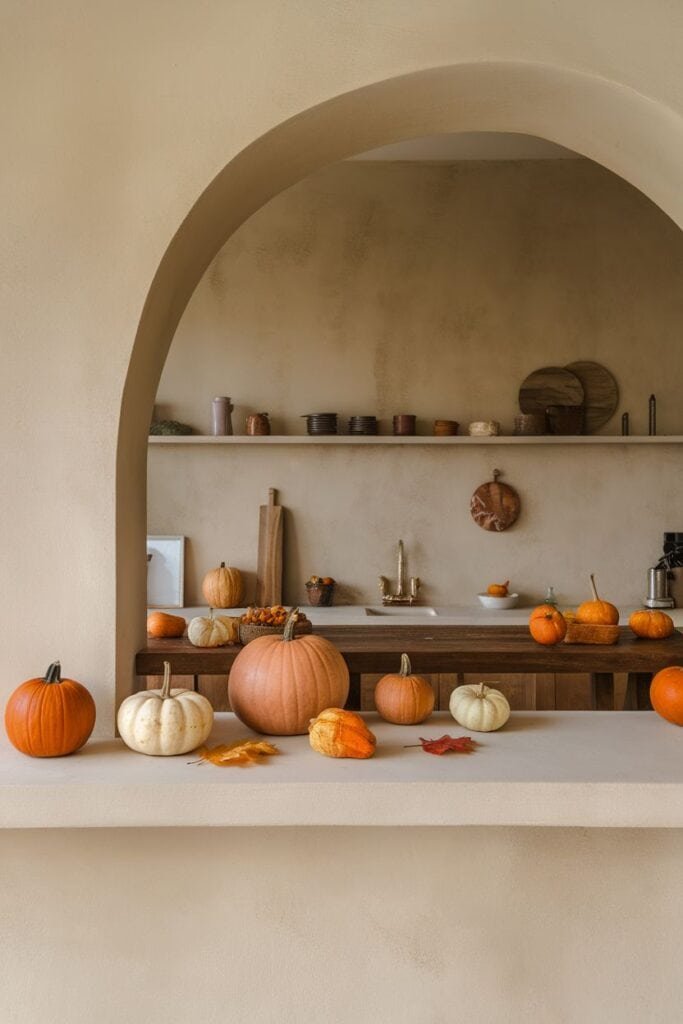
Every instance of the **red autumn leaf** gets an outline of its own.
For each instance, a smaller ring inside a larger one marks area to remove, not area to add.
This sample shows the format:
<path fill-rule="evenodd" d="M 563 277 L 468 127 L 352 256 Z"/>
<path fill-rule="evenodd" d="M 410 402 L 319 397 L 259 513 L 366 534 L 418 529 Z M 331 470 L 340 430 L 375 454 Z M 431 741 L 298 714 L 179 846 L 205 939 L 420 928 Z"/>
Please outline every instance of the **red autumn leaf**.
<path fill-rule="evenodd" d="M 450 751 L 469 754 L 473 752 L 477 744 L 474 740 L 467 736 L 455 738 L 446 734 L 438 739 L 429 740 L 420 737 L 420 743 L 423 750 L 431 754 L 438 755 L 442 755 Z"/>

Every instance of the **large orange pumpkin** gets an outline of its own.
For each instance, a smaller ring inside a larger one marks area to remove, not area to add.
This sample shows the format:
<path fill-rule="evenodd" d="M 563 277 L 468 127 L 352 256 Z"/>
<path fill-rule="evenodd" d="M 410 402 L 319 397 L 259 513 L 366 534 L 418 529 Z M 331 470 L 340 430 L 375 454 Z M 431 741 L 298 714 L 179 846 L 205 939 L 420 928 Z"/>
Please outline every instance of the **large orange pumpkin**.
<path fill-rule="evenodd" d="M 427 719 L 434 709 L 435 695 L 432 685 L 424 678 L 413 674 L 409 657 L 404 653 L 401 657 L 401 664 L 399 672 L 385 675 L 378 681 L 374 694 L 375 705 L 380 716 L 388 722 L 402 725 L 417 724 Z"/>
<path fill-rule="evenodd" d="M 650 691 L 650 700 L 655 711 L 666 720 L 683 727 L 683 666 L 673 666 L 661 670 L 655 674 L 651 682 Z"/>
<path fill-rule="evenodd" d="M 593 599 L 582 603 L 578 608 L 576 614 L 576 622 L 585 624 L 604 625 L 617 625 L 619 621 L 619 612 L 615 605 L 600 599 L 596 588 L 594 575 L 590 574 L 590 582 Z"/>
<path fill-rule="evenodd" d="M 532 611 L 529 621 L 529 629 L 532 636 L 538 643 L 545 645 L 553 645 L 563 640 L 567 630 L 567 624 L 562 614 L 552 605 L 544 604 L 537 607 Z"/>
<path fill-rule="evenodd" d="M 673 619 L 667 614 L 661 611 L 653 610 L 639 610 L 632 613 L 629 619 L 629 627 L 638 637 L 652 639 L 662 639 L 667 638 L 673 634 L 675 629 Z"/>
<path fill-rule="evenodd" d="M 34 757 L 52 757 L 70 754 L 84 745 L 94 728 L 96 713 L 95 703 L 89 691 L 81 684 L 73 680 L 61 678 L 60 662 L 54 662 L 48 669 L 44 677 L 31 679 L 20 685 L 11 695 L 5 708 L 5 728 L 10 741 L 19 751 Z"/>
<path fill-rule="evenodd" d="M 205 575 L 202 585 L 202 591 L 209 608 L 232 608 L 241 606 L 244 594 L 244 588 L 242 576 L 238 569 L 226 566 L 225 562 L 221 562 L 219 567 L 210 571 Z"/>
<path fill-rule="evenodd" d="M 283 635 L 262 636 L 252 641 L 239 652 L 231 668 L 228 683 L 230 704 L 236 715 L 249 727 L 259 732 L 274 735 L 302 735 L 307 733 L 310 720 L 315 718 L 324 710 L 331 707 L 343 707 L 349 692 L 349 673 L 345 662 L 338 650 L 327 640 L 314 634 L 295 635 L 294 629 L 297 618 L 297 608 L 288 616 Z"/>

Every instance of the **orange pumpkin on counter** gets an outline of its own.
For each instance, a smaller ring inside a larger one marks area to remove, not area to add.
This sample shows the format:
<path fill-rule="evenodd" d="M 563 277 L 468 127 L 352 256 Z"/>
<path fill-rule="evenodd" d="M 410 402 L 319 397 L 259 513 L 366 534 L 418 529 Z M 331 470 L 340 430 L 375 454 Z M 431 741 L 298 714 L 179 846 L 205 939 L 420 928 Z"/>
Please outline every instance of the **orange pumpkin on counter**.
<path fill-rule="evenodd" d="M 374 693 L 375 706 L 382 719 L 395 724 L 403 725 L 418 724 L 430 716 L 434 708 L 435 696 L 432 685 L 424 678 L 413 674 L 409 657 L 404 653 L 401 657 L 401 664 L 399 672 L 385 675 L 377 682 Z"/>
<path fill-rule="evenodd" d="M 369 730 L 361 716 L 356 713 L 338 708 L 329 708 L 322 711 L 309 725 L 309 738 L 311 747 L 317 752 L 329 757 L 366 759 L 374 755 L 376 744 L 376 739 L 373 733 Z"/>
<path fill-rule="evenodd" d="M 670 637 L 675 631 L 673 619 L 666 613 L 656 610 L 637 610 L 629 617 L 629 627 L 639 638 L 656 639 L 664 639 Z"/>
<path fill-rule="evenodd" d="M 288 617 L 283 634 L 261 636 L 247 644 L 238 654 L 231 668 L 228 681 L 229 699 L 233 711 L 243 723 L 258 732 L 274 735 L 301 735 L 307 733 L 310 721 L 327 708 L 343 706 L 347 699 L 349 688 L 349 672 L 342 655 L 328 640 L 314 634 L 294 634 L 299 609 L 294 609 Z"/>
<path fill-rule="evenodd" d="M 600 599 L 596 588 L 594 575 L 590 574 L 590 582 L 593 599 L 582 603 L 577 609 L 575 621 L 582 624 L 605 625 L 617 625 L 619 621 L 619 612 L 615 605 Z"/>
<path fill-rule="evenodd" d="M 147 636 L 157 638 L 175 638 L 183 636 L 187 624 L 185 618 L 158 611 L 150 613 L 147 618 Z"/>
<path fill-rule="evenodd" d="M 226 566 L 225 562 L 221 562 L 219 567 L 211 570 L 205 575 L 202 585 L 202 592 L 209 607 L 222 609 L 241 606 L 244 593 L 244 587 L 242 575 L 238 569 Z"/>
<path fill-rule="evenodd" d="M 676 725 L 683 726 L 683 667 L 673 666 L 661 670 L 655 674 L 651 682 L 650 691 L 650 700 L 655 711 L 666 720 Z"/>
<path fill-rule="evenodd" d="M 31 679 L 21 684 L 11 695 L 5 708 L 5 728 L 10 742 L 23 753 L 35 757 L 53 757 L 71 754 L 85 744 L 92 732 L 95 723 L 96 711 L 94 700 L 88 690 L 79 682 L 61 677 L 60 663 L 56 662 L 50 665 L 44 677 Z"/>
<path fill-rule="evenodd" d="M 529 630 L 534 640 L 541 644 L 550 646 L 559 643 L 564 639 L 567 629 L 566 621 L 561 613 L 552 605 L 544 604 L 537 607 L 532 611 L 529 621 Z"/>

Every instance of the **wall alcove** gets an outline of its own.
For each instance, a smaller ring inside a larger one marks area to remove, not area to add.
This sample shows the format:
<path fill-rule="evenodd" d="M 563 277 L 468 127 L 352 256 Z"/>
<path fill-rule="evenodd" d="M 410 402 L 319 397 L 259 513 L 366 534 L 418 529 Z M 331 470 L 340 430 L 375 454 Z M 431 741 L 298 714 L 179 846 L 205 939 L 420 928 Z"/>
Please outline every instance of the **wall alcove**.
<path fill-rule="evenodd" d="M 421 135 L 470 131 L 499 131 L 531 134 L 564 145 L 606 167 L 645 193 L 679 225 L 683 222 L 683 205 L 677 185 L 683 142 L 683 124 L 673 112 L 620 85 L 561 68 L 536 65 L 483 63 L 433 69 L 377 83 L 325 102 L 276 127 L 229 162 L 204 191 L 170 243 L 149 290 L 132 353 L 121 408 L 117 464 L 117 700 L 132 688 L 133 654 L 142 641 L 145 593 L 144 560 L 147 430 L 158 382 L 175 329 L 202 274 L 231 233 L 271 198 L 318 169 L 362 151 Z"/>

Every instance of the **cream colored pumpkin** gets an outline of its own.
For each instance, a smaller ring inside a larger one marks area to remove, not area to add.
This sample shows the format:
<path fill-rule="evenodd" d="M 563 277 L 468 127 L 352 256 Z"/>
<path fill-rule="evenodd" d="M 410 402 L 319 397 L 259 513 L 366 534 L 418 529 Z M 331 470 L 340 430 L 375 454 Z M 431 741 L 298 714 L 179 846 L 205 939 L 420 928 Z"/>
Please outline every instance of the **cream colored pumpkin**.
<path fill-rule="evenodd" d="M 510 718 L 510 706 L 506 698 L 500 691 L 488 687 L 483 683 L 471 685 L 465 685 L 458 687 L 452 692 L 449 703 L 449 708 L 452 715 L 459 724 L 472 731 L 485 732 L 494 731 L 502 727 Z"/>
<path fill-rule="evenodd" d="M 171 689 L 170 662 L 164 662 L 164 678 L 161 690 L 147 690 L 136 693 L 125 699 L 119 709 L 117 717 L 118 730 L 125 744 L 135 751 L 146 754 L 170 756 L 186 753 L 202 745 L 207 739 L 212 728 L 214 715 L 211 703 L 199 693 L 185 689 Z"/>
<path fill-rule="evenodd" d="M 214 647 L 237 643 L 239 639 L 239 621 L 238 617 L 222 616 L 215 617 L 211 608 L 208 616 L 199 616 L 192 619 L 188 627 L 188 638 L 193 645 L 200 647 Z"/>

